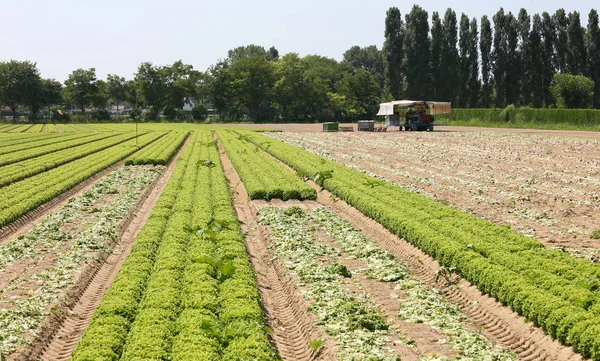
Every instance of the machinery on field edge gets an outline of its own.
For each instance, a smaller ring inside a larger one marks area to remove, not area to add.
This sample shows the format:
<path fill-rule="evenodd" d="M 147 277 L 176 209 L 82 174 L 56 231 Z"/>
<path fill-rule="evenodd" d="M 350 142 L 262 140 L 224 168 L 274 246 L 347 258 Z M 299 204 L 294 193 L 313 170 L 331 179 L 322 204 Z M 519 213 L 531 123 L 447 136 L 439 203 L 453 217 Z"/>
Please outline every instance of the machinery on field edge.
<path fill-rule="evenodd" d="M 451 111 L 451 102 L 446 102 L 415 100 L 397 100 L 387 103 L 381 103 L 377 116 L 385 116 L 386 122 L 386 126 L 399 126 L 399 130 L 414 131 L 433 131 L 435 118 L 434 115 L 441 114 L 449 114 Z"/>

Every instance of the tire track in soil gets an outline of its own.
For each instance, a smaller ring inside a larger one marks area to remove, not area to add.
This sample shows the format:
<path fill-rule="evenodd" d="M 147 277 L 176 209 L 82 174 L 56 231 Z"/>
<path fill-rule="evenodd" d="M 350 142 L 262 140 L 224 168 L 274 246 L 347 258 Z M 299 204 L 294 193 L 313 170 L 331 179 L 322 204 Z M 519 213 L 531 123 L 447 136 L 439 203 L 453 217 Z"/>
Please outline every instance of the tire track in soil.
<path fill-rule="evenodd" d="M 241 229 L 246 232 L 245 243 L 251 264 L 255 272 L 267 325 L 274 331 L 268 336 L 285 361 L 332 361 L 338 359 L 332 354 L 336 347 L 334 342 L 322 332 L 318 326 L 314 326 L 314 317 L 308 310 L 309 304 L 300 294 L 293 281 L 280 266 L 277 261 L 271 262 L 267 247 L 267 232 L 265 228 L 257 224 L 256 205 L 249 198 L 245 188 L 240 178 L 219 141 L 219 152 L 225 175 L 230 180 L 229 185 L 232 192 L 232 198 L 239 221 L 245 222 Z M 320 338 L 325 340 L 325 347 L 318 355 L 314 355 L 309 343 Z"/>
<path fill-rule="evenodd" d="M 561 345 L 549 336 L 544 334 L 542 330 L 527 322 L 521 317 L 489 296 L 483 294 L 474 286 L 460 277 L 458 287 L 441 287 L 446 299 L 458 305 L 466 317 L 475 324 L 482 326 L 482 334 L 488 338 L 507 348 L 516 355 L 518 359 L 527 361 L 540 360 L 560 360 L 579 361 L 584 359 L 570 348 Z M 375 221 L 367 217 L 342 200 L 332 201 L 331 194 L 325 190 L 319 193 L 319 202 L 330 207 L 343 218 L 349 221 L 369 238 L 375 241 L 397 258 L 408 265 L 413 274 L 424 281 L 429 285 L 440 288 L 439 284 L 435 280 L 435 272 L 441 268 L 437 261 L 404 240 L 397 237 Z"/>
<path fill-rule="evenodd" d="M 554 340 L 539 328 L 530 323 L 509 308 L 502 305 L 491 297 L 483 294 L 476 287 L 466 280 L 457 276 L 459 283 L 453 287 L 441 287 L 435 280 L 435 272 L 441 268 L 437 261 L 411 244 L 393 234 L 379 223 L 363 214 L 357 209 L 342 200 L 332 196 L 330 192 L 321 188 L 313 181 L 306 182 L 317 190 L 318 197 L 317 201 L 333 210 L 344 219 L 350 222 L 366 236 L 378 244 L 407 265 L 414 275 L 424 281 L 429 285 L 440 288 L 447 300 L 458 305 L 468 320 L 480 326 L 482 334 L 489 339 L 512 351 L 520 361 L 584 361 L 583 357 L 573 351 L 572 347 L 567 347 Z M 293 169 L 268 153 L 263 152 L 295 174 Z"/>
<path fill-rule="evenodd" d="M 31 360 L 54 361 L 70 360 L 71 355 L 90 322 L 92 317 L 104 294 L 110 286 L 121 266 L 129 254 L 136 238 L 141 229 L 146 222 L 162 191 L 168 182 L 177 160 L 192 137 L 188 136 L 163 173 L 146 190 L 135 206 L 136 212 L 132 212 L 130 217 L 123 224 L 119 232 L 120 236 L 120 243 L 114 247 L 113 252 L 102 261 L 98 261 L 91 265 L 89 270 L 82 273 L 85 280 L 77 280 L 78 291 L 73 295 L 68 305 L 60 307 L 59 311 L 45 323 L 38 342 L 13 360 L 22 361 Z"/>

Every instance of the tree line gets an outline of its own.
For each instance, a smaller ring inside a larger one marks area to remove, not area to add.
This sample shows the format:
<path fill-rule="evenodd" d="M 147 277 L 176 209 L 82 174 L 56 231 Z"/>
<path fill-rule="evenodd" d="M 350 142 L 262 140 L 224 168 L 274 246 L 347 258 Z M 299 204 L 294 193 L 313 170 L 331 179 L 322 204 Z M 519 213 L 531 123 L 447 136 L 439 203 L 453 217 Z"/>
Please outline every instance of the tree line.
<path fill-rule="evenodd" d="M 430 21 L 427 11 L 416 4 L 403 19 L 398 8 L 392 7 L 387 11 L 385 27 L 385 42 L 383 48 L 385 89 L 394 98 L 428 99 L 452 102 L 453 106 L 462 108 L 519 106 L 542 107 L 600 107 L 600 30 L 597 10 L 592 9 L 589 14 L 587 27 L 581 27 L 581 15 L 576 11 L 567 14 L 563 8 L 551 15 L 547 12 L 530 16 L 523 7 L 516 16 L 501 9 L 491 19 L 484 15 L 479 21 L 462 13 L 459 20 L 455 11 L 448 8 L 442 18 L 438 12 L 433 12 Z"/>
<path fill-rule="evenodd" d="M 464 14 L 459 17 L 450 7 L 442 17 L 435 11 L 429 19 L 428 12 L 416 4 L 404 18 L 395 6 L 386 11 L 384 45 L 381 50 L 374 45 L 365 47 L 353 46 L 344 53 L 341 61 L 317 55 L 300 56 L 294 52 L 281 56 L 275 46 L 268 49 L 258 45 L 241 46 L 230 50 L 225 58 L 202 72 L 180 61 L 162 67 L 148 62 L 141 63 L 131 80 L 111 73 L 106 79 L 97 79 L 95 69 L 77 69 L 70 74 L 64 84 L 52 79 L 42 78 L 34 62 L 13 60 L 0 63 L 0 105 L 8 106 L 16 117 L 18 110 L 27 110 L 31 119 L 36 119 L 41 109 L 77 109 L 75 116 L 98 120 L 112 119 L 107 106 L 127 104 L 131 109 L 129 117 L 152 121 L 164 118 L 171 120 L 204 120 L 210 111 L 226 121 L 278 122 L 347 121 L 374 118 L 379 102 L 403 98 L 451 101 L 454 108 L 502 108 L 508 105 L 535 107 L 600 108 L 600 34 L 597 10 L 590 10 L 587 27 L 582 27 L 579 12 L 567 13 L 561 8 L 551 15 L 546 12 L 531 16 L 522 8 L 516 16 L 501 9 L 490 19 L 484 15 L 479 21 Z"/>

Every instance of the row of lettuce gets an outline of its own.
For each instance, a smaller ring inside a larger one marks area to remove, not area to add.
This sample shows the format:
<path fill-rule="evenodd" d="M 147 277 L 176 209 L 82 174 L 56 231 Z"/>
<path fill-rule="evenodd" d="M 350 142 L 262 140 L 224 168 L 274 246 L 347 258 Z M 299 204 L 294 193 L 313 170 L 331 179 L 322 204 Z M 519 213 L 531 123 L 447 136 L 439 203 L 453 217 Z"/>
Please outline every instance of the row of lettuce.
<path fill-rule="evenodd" d="M 53 143 L 70 140 L 75 138 L 90 135 L 88 134 L 60 133 L 44 134 L 18 134 L 0 133 L 0 139 L 2 139 L 2 143 L 0 143 L 0 154 L 6 154 L 40 146 L 44 146 Z"/>
<path fill-rule="evenodd" d="M 0 188 L 17 181 L 42 173 L 59 166 L 112 147 L 135 138 L 135 133 L 103 133 L 98 138 L 83 144 L 44 155 L 14 163 L 0 167 Z"/>
<path fill-rule="evenodd" d="M 402 189 L 357 171 L 258 133 L 241 131 L 244 137 L 301 173 L 318 180 L 323 187 L 377 221 L 395 234 L 405 239 L 433 257 L 446 267 L 455 267 L 458 272 L 481 290 L 525 317 L 567 346 L 573 346 L 575 351 L 594 360 L 600 360 L 600 265 L 574 258 L 563 252 L 544 248 L 540 242 L 521 235 L 507 227 L 499 226 L 422 196 Z"/>
<path fill-rule="evenodd" d="M 0 148 L 0 154 L 2 157 L 0 160 L 0 166 L 5 165 L 65 149 L 99 139 L 106 138 L 110 134 L 97 134 L 98 138 L 92 137 L 95 133 L 72 133 L 58 134 L 54 135 L 39 137 L 19 137 L 16 139 L 8 138 L 4 139 Z"/>
<path fill-rule="evenodd" d="M 127 135 L 125 141 L 118 135 L 120 141 L 102 149 L 98 149 L 91 154 L 45 171 L 4 187 L 0 188 L 0 227 L 3 227 L 22 216 L 56 197 L 99 172 L 123 159 L 160 138 L 165 133 L 151 132 L 140 136 L 136 145 L 136 141 Z"/>
<path fill-rule="evenodd" d="M 157 141 L 130 156 L 125 162 L 126 165 L 144 165 L 148 164 L 155 165 L 166 165 L 181 146 L 189 134 L 189 132 L 179 132 L 175 131 L 169 133 Z"/>
<path fill-rule="evenodd" d="M 72 356 L 72 361 L 125 360 L 255 360 L 259 361 L 279 359 L 268 343 L 257 285 L 248 259 L 217 148 L 209 131 L 200 131 L 193 134 L 149 218 L 137 238 L 130 254 L 97 309 L 87 330 Z"/>
<path fill-rule="evenodd" d="M 280 199 L 287 200 L 289 199 L 312 200 L 316 199 L 316 191 L 271 158 L 239 134 L 228 130 L 221 130 L 216 132 L 220 141 L 246 188 L 251 199 Z"/>

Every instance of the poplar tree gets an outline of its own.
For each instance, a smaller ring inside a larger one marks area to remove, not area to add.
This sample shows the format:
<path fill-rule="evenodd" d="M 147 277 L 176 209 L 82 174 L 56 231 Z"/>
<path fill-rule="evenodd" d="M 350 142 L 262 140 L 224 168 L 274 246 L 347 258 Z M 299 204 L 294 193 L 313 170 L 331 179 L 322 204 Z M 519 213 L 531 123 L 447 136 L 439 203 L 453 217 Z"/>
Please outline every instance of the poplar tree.
<path fill-rule="evenodd" d="M 469 47 L 469 53 L 468 57 L 469 63 L 469 67 L 468 90 L 469 88 L 468 103 L 468 107 L 476 107 L 478 100 L 481 86 L 479 78 L 479 60 L 477 47 L 478 43 L 478 26 L 476 18 L 471 19 L 471 27 L 469 35 L 470 36 Z"/>
<path fill-rule="evenodd" d="M 568 24 L 568 20 L 564 9 L 558 9 L 553 16 L 553 20 L 555 31 L 556 36 L 555 43 L 555 64 L 557 72 L 567 72 L 567 68 L 566 64 L 567 60 L 568 44 L 568 35 L 567 30 Z"/>
<path fill-rule="evenodd" d="M 494 103 L 496 107 L 501 108 L 505 107 L 506 103 L 506 84 L 507 80 L 506 73 L 506 68 L 509 66 L 507 56 L 507 33 L 505 24 L 507 20 L 503 8 L 502 8 L 493 16 L 494 26 L 493 48 L 492 55 L 492 72 L 494 77 L 495 93 L 495 99 Z"/>
<path fill-rule="evenodd" d="M 458 85 L 459 92 L 458 96 L 459 98 L 458 106 L 462 108 L 467 106 L 468 102 L 468 80 L 470 75 L 469 66 L 470 68 L 469 59 L 470 26 L 470 21 L 468 16 L 463 13 L 462 12 L 460 21 L 459 40 L 459 87 Z"/>
<path fill-rule="evenodd" d="M 402 98 L 404 94 L 403 90 L 404 86 L 405 68 L 403 63 L 404 53 L 404 47 L 405 27 L 398 7 L 392 7 L 387 11 L 385 23 L 385 39 L 383 47 L 384 64 L 385 68 L 384 72 L 385 84 L 387 91 L 394 99 L 398 99 Z"/>
<path fill-rule="evenodd" d="M 442 73 L 440 91 L 440 98 L 444 101 L 451 101 L 456 107 L 457 101 L 456 86 L 459 80 L 458 75 L 458 52 L 457 47 L 458 35 L 456 14 L 452 9 L 448 8 L 445 13 L 444 19 L 442 24 L 443 30 L 443 40 L 442 44 L 440 68 Z"/>
<path fill-rule="evenodd" d="M 443 38 L 444 35 L 442 23 L 440 18 L 438 12 L 433 12 L 432 17 L 431 40 L 431 76 L 430 99 L 440 101 L 445 100 L 441 97 L 440 90 L 442 84 L 442 77 L 443 79 L 441 64 L 441 57 Z"/>
<path fill-rule="evenodd" d="M 584 41 L 585 28 L 581 28 L 580 14 L 576 11 L 568 14 L 567 45 L 568 43 L 567 60 L 567 70 L 570 74 L 577 75 L 587 75 L 586 66 L 587 53 Z"/>
<path fill-rule="evenodd" d="M 589 14 L 588 18 L 587 37 L 588 67 L 588 72 L 589 76 L 594 82 L 594 97 L 593 106 L 596 108 L 600 108 L 600 37 L 599 18 L 596 10 L 592 9 Z"/>
<path fill-rule="evenodd" d="M 414 5 L 411 11 L 406 17 L 406 30 L 404 47 L 406 55 L 406 94 L 408 98 L 415 99 L 424 99 L 428 96 L 429 88 L 430 71 L 429 67 L 430 53 L 430 46 L 428 13 L 418 5 Z"/>
<path fill-rule="evenodd" d="M 483 16 L 481 20 L 481 31 L 479 45 L 481 56 L 481 65 L 482 83 L 479 106 L 486 108 L 492 106 L 492 88 L 491 67 L 492 35 L 491 24 L 487 16 Z"/>
<path fill-rule="evenodd" d="M 531 32 L 529 33 L 528 42 L 528 49 L 526 63 L 528 73 L 526 78 L 527 86 L 523 89 L 529 92 L 524 94 L 526 99 L 530 100 L 525 104 L 527 105 L 531 104 L 534 108 L 539 108 L 543 105 L 545 92 L 543 80 L 544 65 L 544 61 L 543 57 L 544 51 L 543 45 L 541 39 L 542 20 L 538 13 L 533 16 L 533 23 Z"/>
<path fill-rule="evenodd" d="M 542 41 L 542 52 L 539 57 L 540 57 L 543 65 L 541 77 L 543 93 L 543 102 L 544 106 L 548 106 L 553 103 L 553 97 L 549 89 L 552 82 L 553 75 L 556 73 L 556 57 L 554 49 L 556 36 L 554 23 L 553 19 L 548 12 L 543 12 L 542 15 L 541 29 L 540 29 Z"/>

